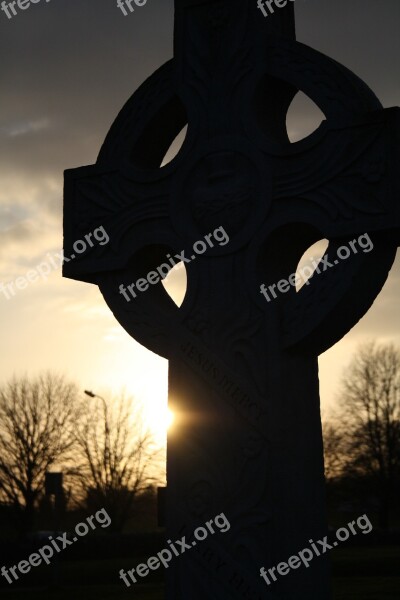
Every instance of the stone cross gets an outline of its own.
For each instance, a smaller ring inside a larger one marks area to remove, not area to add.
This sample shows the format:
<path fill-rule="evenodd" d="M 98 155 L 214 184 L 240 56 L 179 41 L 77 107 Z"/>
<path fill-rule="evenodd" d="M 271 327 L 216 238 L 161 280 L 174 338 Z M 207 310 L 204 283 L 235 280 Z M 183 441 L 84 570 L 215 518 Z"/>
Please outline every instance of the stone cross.
<path fill-rule="evenodd" d="M 169 403 L 178 420 L 168 439 L 167 478 L 167 535 L 171 543 L 184 537 L 191 548 L 176 556 L 172 549 L 167 576 L 167 600 L 230 600 L 239 599 L 326 600 L 331 596 L 327 553 L 315 556 L 308 567 L 289 558 L 326 536 L 323 459 L 318 380 L 318 355 L 337 342 L 367 312 L 385 282 L 399 244 L 400 210 L 398 173 L 400 121 L 398 108 L 384 110 L 373 92 L 347 68 L 295 40 L 293 3 L 265 18 L 254 0 L 175 0 L 175 56 L 146 81 L 125 105 L 111 128 L 95 165 L 65 172 L 65 256 L 71 256 L 74 242 L 103 225 L 111 240 L 64 264 L 64 276 L 97 284 L 117 320 L 141 344 L 169 360 Z M 160 282 L 145 285 L 128 301 L 120 291 L 177 255 L 192 257 L 194 244 L 222 226 L 230 243 L 215 246 L 186 264 L 188 283 L 182 307 L 177 307 Z M 261 284 L 275 284 L 294 272 L 305 249 L 323 237 L 330 241 L 321 267 L 298 293 L 293 286 L 269 302 L 260 291 Z M 327 117 L 313 134 L 298 143 L 289 142 L 285 119 L 288 108 L 299 89 L 309 96 Z M 374 244 L 373 252 L 354 252 L 327 270 L 325 261 L 366 232 Z M 186 123 L 189 129 L 181 150 L 169 164 L 160 166 L 169 147 Z M 223 512 L 231 527 L 225 532 L 209 522 Z M 260 567 L 266 568 L 267 577 L 260 577 Z"/>

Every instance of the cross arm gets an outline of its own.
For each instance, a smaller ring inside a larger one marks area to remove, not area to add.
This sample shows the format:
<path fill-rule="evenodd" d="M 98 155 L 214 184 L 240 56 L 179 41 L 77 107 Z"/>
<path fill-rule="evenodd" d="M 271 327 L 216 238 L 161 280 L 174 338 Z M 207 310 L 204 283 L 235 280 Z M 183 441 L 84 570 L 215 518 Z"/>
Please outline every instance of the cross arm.
<path fill-rule="evenodd" d="M 164 183 L 155 184 L 150 191 L 115 169 L 96 165 L 65 171 L 64 238 L 64 261 L 63 272 L 64 276 L 94 283 L 96 274 L 125 268 L 128 259 L 140 249 L 154 242 L 155 232 L 159 233 L 167 223 L 167 192 Z M 99 228 L 103 228 L 109 239 L 107 243 L 101 245 L 94 243 L 93 234 Z M 76 249 L 80 246 L 76 242 L 81 240 L 86 243 L 86 251 L 79 255 Z"/>
<path fill-rule="evenodd" d="M 321 233 L 321 237 L 332 239 L 369 232 L 386 232 L 391 235 L 394 242 L 400 244 L 400 181 L 399 177 L 400 155 L 400 108 L 392 108 L 366 115 L 359 120 L 346 126 L 322 129 L 320 133 L 320 139 L 308 141 L 303 152 L 295 151 L 291 154 L 273 158 L 274 186 L 274 217 L 277 221 L 306 222 L 316 227 Z"/>
<path fill-rule="evenodd" d="M 328 238 L 330 243 L 321 268 L 297 294 L 294 289 L 284 300 L 282 306 L 282 340 L 285 347 L 300 347 L 319 354 L 338 341 L 368 310 L 385 282 L 394 260 L 397 248 L 400 244 L 400 108 L 394 108 L 366 115 L 360 121 L 342 128 L 328 129 L 324 132 L 322 141 L 305 149 L 304 154 L 275 158 L 275 170 L 273 219 L 275 228 L 297 222 L 299 227 L 310 226 L 319 233 L 319 238 Z M 348 260 L 335 260 L 339 247 L 347 247 L 363 234 L 367 234 L 372 238 L 373 252 L 350 252 L 351 256 Z M 324 271 L 327 264 L 333 266 Z M 292 266 L 296 270 L 297 261 Z"/>

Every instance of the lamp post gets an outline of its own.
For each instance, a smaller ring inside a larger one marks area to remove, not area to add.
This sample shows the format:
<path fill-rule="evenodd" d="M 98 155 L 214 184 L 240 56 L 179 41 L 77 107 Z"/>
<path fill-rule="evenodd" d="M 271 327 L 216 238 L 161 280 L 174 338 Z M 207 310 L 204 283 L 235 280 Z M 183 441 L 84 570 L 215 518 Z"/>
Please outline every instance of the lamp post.
<path fill-rule="evenodd" d="M 105 413 L 107 413 L 107 405 L 106 401 L 103 397 L 96 394 L 91 391 L 87 390 L 84 390 L 84 393 L 91 398 L 96 398 L 100 399 L 103 403 Z"/>
<path fill-rule="evenodd" d="M 84 392 L 88 397 L 100 399 L 102 401 L 104 410 L 105 430 L 105 437 L 104 456 L 105 478 L 105 483 L 107 487 L 107 469 L 110 465 L 109 466 L 110 460 L 110 434 L 108 418 L 108 406 L 106 401 L 103 397 L 92 392 L 88 390 L 84 390 Z"/>

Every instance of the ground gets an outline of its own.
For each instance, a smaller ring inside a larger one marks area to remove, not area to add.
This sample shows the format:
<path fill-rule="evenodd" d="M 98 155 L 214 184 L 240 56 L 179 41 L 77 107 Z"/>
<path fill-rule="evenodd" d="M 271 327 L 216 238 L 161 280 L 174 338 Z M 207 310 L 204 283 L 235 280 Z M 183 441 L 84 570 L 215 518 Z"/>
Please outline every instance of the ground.
<path fill-rule="evenodd" d="M 334 584 L 334 600 L 400 600 L 400 573 L 398 567 L 400 563 L 400 548 L 393 546 L 369 548 L 346 548 L 335 551 L 333 558 L 335 575 Z M 95 600 L 120 600 L 133 597 L 137 600 L 164 600 L 164 591 L 162 583 L 150 583 L 132 588 L 126 588 L 121 582 L 114 585 L 84 585 L 78 586 L 66 585 L 58 589 L 38 587 L 34 588 L 16 588 L 12 586 L 1 589 L 1 600 L 19 600 L 26 597 L 30 600 Z M 77 579 L 78 571 L 81 581 L 83 572 L 88 582 L 93 580 L 93 575 L 101 573 L 102 579 L 108 574 L 115 574 L 117 579 L 119 568 L 129 568 L 126 559 L 122 561 L 116 560 L 108 560 L 85 563 L 66 563 L 62 566 L 64 582 L 72 582 Z"/>

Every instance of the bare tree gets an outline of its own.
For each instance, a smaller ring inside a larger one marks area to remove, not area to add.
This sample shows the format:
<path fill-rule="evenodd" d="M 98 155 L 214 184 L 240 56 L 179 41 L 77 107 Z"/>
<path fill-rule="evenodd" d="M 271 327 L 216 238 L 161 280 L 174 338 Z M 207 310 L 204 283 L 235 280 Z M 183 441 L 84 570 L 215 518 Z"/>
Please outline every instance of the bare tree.
<path fill-rule="evenodd" d="M 324 446 L 324 454 L 325 476 L 328 483 L 331 483 L 339 480 L 342 476 L 344 472 L 346 461 L 346 449 L 344 435 L 340 422 L 333 418 L 328 419 L 324 419 L 322 423 Z"/>
<path fill-rule="evenodd" d="M 161 451 L 154 443 L 151 434 L 145 427 L 141 412 L 138 406 L 133 406 L 133 400 L 122 393 L 119 397 L 108 403 L 100 396 L 86 403 L 84 412 L 76 426 L 76 435 L 79 448 L 79 466 L 77 470 L 83 491 L 86 508 L 92 510 L 102 507 L 106 508 L 112 520 L 111 531 L 121 531 L 127 520 L 132 516 L 135 502 L 138 495 L 160 479 L 160 461 Z"/>
<path fill-rule="evenodd" d="M 369 478 L 374 485 L 376 494 L 379 499 L 381 512 L 381 526 L 387 527 L 391 501 L 399 484 L 400 474 L 400 351 L 392 345 L 378 345 L 370 343 L 361 347 L 349 367 L 342 382 L 340 402 L 345 427 L 348 459 L 347 470 L 354 475 Z"/>
<path fill-rule="evenodd" d="M 73 421 L 76 417 L 77 387 L 62 376 L 47 372 L 34 379 L 22 378 L 14 378 L 0 388 L 0 498 L 13 506 L 17 510 L 22 531 L 29 531 L 33 525 L 35 509 L 44 489 L 45 473 L 65 458 L 68 463 L 68 455 L 71 451 L 75 442 Z"/>

